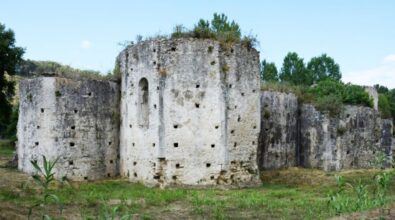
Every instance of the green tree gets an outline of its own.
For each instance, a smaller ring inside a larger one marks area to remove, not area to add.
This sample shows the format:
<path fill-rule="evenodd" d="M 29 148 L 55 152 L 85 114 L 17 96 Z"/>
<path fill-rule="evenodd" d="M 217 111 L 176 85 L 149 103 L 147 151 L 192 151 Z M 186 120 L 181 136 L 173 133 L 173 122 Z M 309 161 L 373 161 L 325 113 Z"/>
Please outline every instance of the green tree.
<path fill-rule="evenodd" d="M 200 19 L 197 24 L 195 24 L 193 29 L 189 30 L 182 25 L 176 25 L 173 29 L 173 31 L 170 35 L 171 38 L 189 38 L 210 39 L 214 39 L 219 41 L 230 45 L 236 43 L 240 43 L 244 47 L 249 49 L 254 47 L 259 44 L 255 35 L 250 34 L 246 36 L 242 36 L 240 26 L 234 20 L 230 21 L 226 15 L 222 13 L 223 14 L 214 13 L 213 17 L 211 21 L 203 19 Z"/>
<path fill-rule="evenodd" d="M 341 76 L 339 65 L 335 63 L 334 59 L 330 57 L 325 54 L 320 55 L 322 56 L 312 58 L 307 65 L 307 69 L 310 73 L 313 79 L 313 83 L 316 83 L 324 80 L 329 79 L 337 81 L 340 81 L 342 74 Z"/>
<path fill-rule="evenodd" d="M 15 39 L 13 30 L 8 29 L 2 24 L 0 24 L 0 136 L 3 136 L 6 128 L 9 122 L 12 111 L 12 106 L 11 102 L 15 92 L 15 83 L 7 77 L 7 75 L 11 76 L 15 74 L 16 70 L 16 66 L 22 61 L 22 56 L 24 52 L 23 48 L 15 46 Z"/>
<path fill-rule="evenodd" d="M 304 58 L 299 58 L 298 54 L 294 52 L 291 52 L 286 55 L 283 62 L 283 65 L 280 72 L 279 77 L 282 81 L 289 82 L 296 85 L 311 85 L 312 83 L 312 79 L 310 75 L 306 69 L 303 59 Z"/>
<path fill-rule="evenodd" d="M 262 80 L 267 81 L 273 82 L 277 82 L 279 80 L 278 75 L 278 71 L 275 65 L 275 63 L 267 63 L 266 60 L 263 60 L 261 66 L 261 76 Z"/>
<path fill-rule="evenodd" d="M 241 31 L 239 25 L 234 21 L 230 22 L 225 14 L 220 14 L 214 13 L 213 18 L 211 22 L 211 28 L 214 33 L 220 38 L 222 38 L 226 41 L 237 42 L 235 41 L 240 41 L 241 37 Z"/>

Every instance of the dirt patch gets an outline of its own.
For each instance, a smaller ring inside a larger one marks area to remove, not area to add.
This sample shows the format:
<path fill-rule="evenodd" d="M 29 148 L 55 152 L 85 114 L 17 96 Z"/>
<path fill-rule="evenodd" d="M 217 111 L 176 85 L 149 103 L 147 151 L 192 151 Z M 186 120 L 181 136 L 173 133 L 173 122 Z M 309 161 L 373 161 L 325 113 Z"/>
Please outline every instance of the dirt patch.
<path fill-rule="evenodd" d="M 359 212 L 346 215 L 338 216 L 340 217 L 331 218 L 331 220 L 363 220 L 367 219 L 372 220 L 391 220 L 395 219 L 395 204 L 392 205 L 381 209 L 376 209 L 368 211 L 363 212 Z"/>

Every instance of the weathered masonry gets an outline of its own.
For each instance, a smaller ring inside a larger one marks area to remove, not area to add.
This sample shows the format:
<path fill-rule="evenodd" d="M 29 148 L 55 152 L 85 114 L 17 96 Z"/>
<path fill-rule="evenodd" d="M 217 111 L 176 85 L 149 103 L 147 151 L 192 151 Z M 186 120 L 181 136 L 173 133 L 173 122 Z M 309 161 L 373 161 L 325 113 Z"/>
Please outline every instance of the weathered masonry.
<path fill-rule="evenodd" d="M 378 111 L 372 108 L 359 106 L 345 106 L 344 110 L 337 117 L 332 117 L 315 109 L 311 104 L 300 104 L 295 96 L 291 94 L 267 91 L 263 91 L 261 96 L 262 108 L 262 129 L 260 137 L 259 158 L 259 164 L 261 169 L 276 169 L 294 166 L 300 166 L 310 168 L 316 168 L 329 171 L 358 168 L 370 168 L 375 164 L 371 164 L 379 154 L 384 154 L 388 160 L 392 157 L 392 131 L 393 127 L 391 119 L 384 119 L 380 118 Z M 370 90 L 370 95 L 376 91 Z"/>
<path fill-rule="evenodd" d="M 254 186 L 260 184 L 259 170 L 278 169 L 295 166 L 321 169 L 330 171 L 335 170 L 372 167 L 371 163 L 380 152 L 390 159 L 394 150 L 392 135 L 393 128 L 392 120 L 380 118 L 377 108 L 377 92 L 371 88 L 366 88 L 375 101 L 374 108 L 355 106 L 346 106 L 339 116 L 332 117 L 315 109 L 313 105 L 300 103 L 294 94 L 260 90 L 259 67 L 259 53 L 254 49 L 249 49 L 239 45 L 228 46 L 212 40 L 191 39 L 145 41 L 128 47 L 117 57 L 122 77 L 120 84 L 113 82 L 88 79 L 70 79 L 59 77 L 39 77 L 23 80 L 20 85 L 20 103 L 18 127 L 18 169 L 28 173 L 36 172 L 29 161 L 41 161 L 44 154 L 49 160 L 59 159 L 55 172 L 57 178 L 65 177 L 77 181 L 101 179 L 120 175 L 134 182 L 140 182 L 146 185 L 163 187 L 176 185 L 203 186 L 223 185 L 228 186 Z"/>
<path fill-rule="evenodd" d="M 20 85 L 20 109 L 18 125 L 18 166 L 20 170 L 29 173 L 36 172 L 30 161 L 42 161 L 42 154 L 52 161 L 59 158 L 55 171 L 57 178 L 66 177 L 72 180 L 90 180 L 113 176 L 119 173 L 118 163 L 119 159 L 118 147 L 119 135 L 119 86 L 112 82 L 82 79 L 77 81 L 70 79 L 55 77 L 40 77 L 31 79 L 23 80 Z"/>
<path fill-rule="evenodd" d="M 260 101 L 259 56 L 257 51 L 253 49 L 249 50 L 238 45 L 223 49 L 218 42 L 210 40 L 181 40 L 161 40 L 144 42 L 125 49 L 119 56 L 122 75 L 121 98 L 120 173 L 133 181 L 137 181 L 152 185 L 214 185 L 218 184 L 233 185 L 255 185 L 260 183 L 256 161 L 258 140 L 260 129 Z"/>

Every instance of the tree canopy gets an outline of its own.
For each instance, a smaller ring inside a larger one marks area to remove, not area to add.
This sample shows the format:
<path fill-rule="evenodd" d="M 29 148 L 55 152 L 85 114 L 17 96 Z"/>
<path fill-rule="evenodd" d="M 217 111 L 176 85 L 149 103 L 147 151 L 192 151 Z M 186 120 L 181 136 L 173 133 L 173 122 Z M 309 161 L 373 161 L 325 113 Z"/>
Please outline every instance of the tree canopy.
<path fill-rule="evenodd" d="M 282 82 L 283 81 L 289 82 L 296 85 L 311 85 L 311 78 L 309 75 L 308 71 L 307 71 L 304 63 L 303 58 L 300 58 L 297 53 L 293 52 L 289 52 L 284 59 L 282 68 L 281 69 L 279 76 Z"/>
<path fill-rule="evenodd" d="M 335 63 L 334 59 L 330 57 L 325 54 L 322 54 L 322 55 L 318 57 L 314 57 L 308 62 L 307 67 L 307 71 L 310 72 L 310 73 L 312 77 L 309 81 L 313 83 L 317 83 L 324 80 L 329 79 L 335 80 L 338 81 L 340 80 L 342 76 L 340 72 L 340 68 L 338 64 L 336 63 Z"/>
<path fill-rule="evenodd" d="M 11 76 L 15 74 L 17 65 L 22 61 L 22 57 L 24 53 L 24 49 L 15 45 L 15 36 L 13 31 L 9 29 L 6 29 L 5 25 L 0 24 L 0 136 L 3 136 L 6 128 L 9 122 L 12 111 L 12 107 L 11 102 L 13 97 L 15 93 L 15 84 L 7 75 Z"/>
<path fill-rule="evenodd" d="M 212 20 L 210 21 L 204 19 L 200 19 L 197 24 L 195 24 L 193 29 L 189 30 L 182 25 L 175 25 L 171 38 L 191 37 L 196 38 L 211 39 L 215 39 L 227 43 L 240 43 L 245 46 L 249 48 L 253 47 L 258 43 L 255 37 L 250 35 L 248 36 L 242 36 L 241 31 L 239 24 L 232 20 L 231 22 L 225 14 L 214 13 Z"/>
<path fill-rule="evenodd" d="M 269 63 L 265 60 L 263 60 L 261 64 L 261 79 L 265 81 L 272 82 L 277 82 L 279 79 L 278 75 L 278 71 L 276 67 L 275 63 L 271 62 L 272 63 Z"/>

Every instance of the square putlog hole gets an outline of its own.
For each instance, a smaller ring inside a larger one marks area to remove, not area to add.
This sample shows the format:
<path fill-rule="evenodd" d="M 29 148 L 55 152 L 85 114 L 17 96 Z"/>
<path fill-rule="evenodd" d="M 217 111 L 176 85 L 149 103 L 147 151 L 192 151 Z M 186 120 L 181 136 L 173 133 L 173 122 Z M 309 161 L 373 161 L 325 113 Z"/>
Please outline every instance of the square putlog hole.
<path fill-rule="evenodd" d="M 174 143 L 173 145 L 176 149 L 179 145 L 178 143 Z"/>
<path fill-rule="evenodd" d="M 211 167 L 211 163 L 206 163 L 206 167 L 208 168 Z"/>

